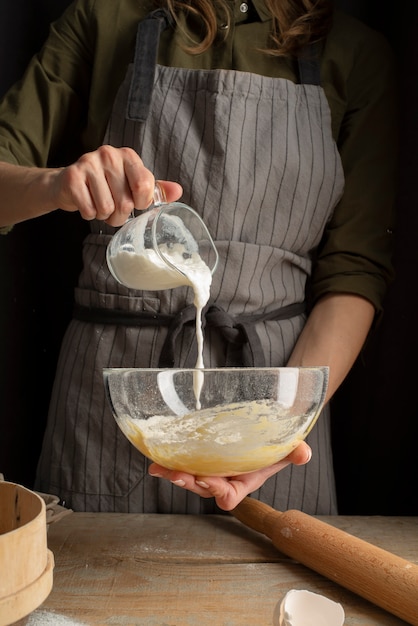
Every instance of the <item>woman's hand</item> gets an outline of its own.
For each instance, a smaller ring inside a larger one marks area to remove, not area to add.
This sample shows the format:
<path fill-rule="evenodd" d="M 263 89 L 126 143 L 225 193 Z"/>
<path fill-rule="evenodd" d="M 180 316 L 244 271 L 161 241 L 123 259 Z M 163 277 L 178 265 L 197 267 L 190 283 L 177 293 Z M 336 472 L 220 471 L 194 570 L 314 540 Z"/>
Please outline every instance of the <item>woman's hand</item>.
<path fill-rule="evenodd" d="M 115 227 L 124 224 L 134 208 L 145 209 L 152 203 L 155 185 L 155 178 L 151 171 L 147 169 L 138 154 L 130 148 L 116 148 L 105 144 L 94 151 L 82 155 L 75 163 L 63 168 L 42 168 L 18 166 L 0 162 L 0 226 L 9 226 L 60 209 L 70 212 L 78 211 L 85 220 L 99 219 Z M 167 181 L 159 181 L 165 192 L 168 202 L 178 200 L 182 193 L 182 188 L 178 183 Z"/>
<path fill-rule="evenodd" d="M 261 487 L 267 479 L 291 464 L 300 465 L 306 464 L 310 460 L 312 453 L 311 448 L 303 441 L 295 450 L 284 459 L 273 465 L 261 470 L 236 476 L 229 478 L 201 476 L 197 477 L 183 472 L 169 470 L 155 463 L 150 464 L 149 472 L 152 476 L 169 480 L 176 485 L 206 498 L 214 497 L 219 508 L 226 511 L 232 510 L 249 494 Z"/>
<path fill-rule="evenodd" d="M 155 185 L 155 180 L 151 171 L 147 169 L 138 154 L 131 148 L 115 148 L 105 144 L 93 152 L 87 153 L 80 157 L 77 162 L 59 171 L 56 178 L 56 194 L 60 208 L 69 211 L 79 211 L 84 219 L 88 220 L 95 219 L 106 221 L 109 225 L 118 226 L 124 224 L 134 208 L 139 209 L 145 209 L 152 203 Z M 167 196 L 168 201 L 177 200 L 183 191 L 179 184 L 167 181 L 162 183 Z"/>

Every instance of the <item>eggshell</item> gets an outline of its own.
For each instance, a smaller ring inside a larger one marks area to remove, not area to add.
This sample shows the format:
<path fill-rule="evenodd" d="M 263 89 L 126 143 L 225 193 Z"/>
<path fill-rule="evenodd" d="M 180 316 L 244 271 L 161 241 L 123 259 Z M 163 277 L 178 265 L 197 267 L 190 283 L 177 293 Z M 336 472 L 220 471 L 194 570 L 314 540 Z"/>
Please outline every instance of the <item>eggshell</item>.
<path fill-rule="evenodd" d="M 305 590 L 290 590 L 280 602 L 276 605 L 275 609 L 273 622 L 274 626 L 343 626 L 345 617 L 343 607 L 339 604 L 319 594 Z"/>

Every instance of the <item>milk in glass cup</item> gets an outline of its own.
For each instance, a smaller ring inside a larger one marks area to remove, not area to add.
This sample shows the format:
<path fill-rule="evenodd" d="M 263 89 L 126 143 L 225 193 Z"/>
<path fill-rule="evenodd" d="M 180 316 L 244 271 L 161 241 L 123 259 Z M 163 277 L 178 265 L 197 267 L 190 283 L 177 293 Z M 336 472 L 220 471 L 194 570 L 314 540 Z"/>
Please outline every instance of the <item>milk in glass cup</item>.
<path fill-rule="evenodd" d="M 157 184 L 155 188 L 154 201 L 150 208 L 131 218 L 115 233 L 108 246 L 106 255 L 109 269 L 114 278 L 120 283 L 129 288 L 143 290 L 162 290 L 187 285 L 193 286 L 197 275 L 210 273 L 212 275 L 218 263 L 218 252 L 206 226 L 200 216 L 189 206 L 180 202 L 167 203 L 163 189 Z"/>

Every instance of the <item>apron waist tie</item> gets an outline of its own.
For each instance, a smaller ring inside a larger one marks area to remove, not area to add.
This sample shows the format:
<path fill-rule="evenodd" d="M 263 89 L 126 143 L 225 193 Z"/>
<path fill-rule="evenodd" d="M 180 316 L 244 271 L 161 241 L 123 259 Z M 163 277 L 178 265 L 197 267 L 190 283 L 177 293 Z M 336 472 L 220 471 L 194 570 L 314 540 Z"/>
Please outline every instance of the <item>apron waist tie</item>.
<path fill-rule="evenodd" d="M 243 315 L 233 317 L 217 305 L 209 305 L 202 311 L 202 326 L 217 329 L 225 340 L 227 345 L 226 367 L 240 366 L 249 367 L 265 367 L 265 358 L 261 343 L 254 325 L 258 322 L 284 320 L 303 314 L 307 308 L 304 302 L 289 305 L 266 313 Z M 192 304 L 187 306 L 176 314 L 151 313 L 146 311 L 136 312 L 128 312 L 120 310 L 87 307 L 76 304 L 74 308 L 73 318 L 85 322 L 131 326 L 168 326 L 168 332 L 160 356 L 158 367 L 163 368 L 171 368 L 175 366 L 175 348 L 177 337 L 184 327 L 196 323 L 196 307 Z M 194 363 L 185 365 L 185 367 L 194 367 Z"/>

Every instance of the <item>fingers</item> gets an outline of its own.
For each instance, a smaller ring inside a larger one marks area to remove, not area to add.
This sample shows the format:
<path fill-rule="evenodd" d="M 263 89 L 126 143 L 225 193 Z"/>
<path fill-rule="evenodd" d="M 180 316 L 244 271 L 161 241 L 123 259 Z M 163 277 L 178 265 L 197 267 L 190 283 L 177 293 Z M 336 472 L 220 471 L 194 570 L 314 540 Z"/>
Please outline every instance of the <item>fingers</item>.
<path fill-rule="evenodd" d="M 215 498 L 217 504 L 222 510 L 229 511 L 236 507 L 246 496 L 260 488 L 267 479 L 291 464 L 300 465 L 306 464 L 312 456 L 312 451 L 308 444 L 302 442 L 295 450 L 284 459 L 271 466 L 258 471 L 228 478 L 218 477 L 193 476 L 184 472 L 172 471 L 154 463 L 150 465 L 149 472 L 152 476 L 167 479 L 177 486 L 193 492 L 202 497 L 207 498 L 211 497 Z"/>
<path fill-rule="evenodd" d="M 205 498 L 213 497 L 206 487 L 199 483 L 199 478 L 184 472 L 169 470 L 153 462 L 149 467 L 149 474 L 156 478 L 163 478 L 168 480 L 177 486 L 188 490 L 202 497 L 207 497 Z"/>
<path fill-rule="evenodd" d="M 102 220 L 113 226 L 123 225 L 134 209 L 145 209 L 152 203 L 154 194 L 155 182 L 154 176 L 145 166 L 137 153 L 129 148 L 115 148 L 111 146 L 101 146 L 98 150 L 83 155 L 76 163 L 59 171 L 59 188 L 57 194 L 60 208 L 69 211 L 79 211 L 83 218 L 87 220 L 95 219 Z M 162 181 L 161 185 L 164 189 L 169 202 L 178 199 L 182 193 L 182 189 L 180 185 L 174 182 Z"/>
<path fill-rule="evenodd" d="M 308 444 L 303 440 L 286 458 L 289 462 L 295 465 L 303 465 L 309 462 L 312 456 L 312 450 Z"/>

